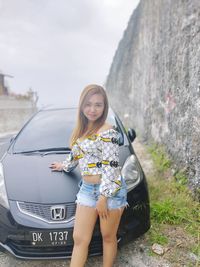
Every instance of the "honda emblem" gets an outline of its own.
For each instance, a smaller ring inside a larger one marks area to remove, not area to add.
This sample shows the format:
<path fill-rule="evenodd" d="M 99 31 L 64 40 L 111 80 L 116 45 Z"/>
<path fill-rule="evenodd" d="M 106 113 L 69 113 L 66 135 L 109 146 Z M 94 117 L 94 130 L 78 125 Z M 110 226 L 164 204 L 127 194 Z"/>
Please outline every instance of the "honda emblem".
<path fill-rule="evenodd" d="M 52 206 L 51 209 L 51 219 L 55 221 L 60 221 L 65 219 L 66 214 L 66 210 L 65 206 L 61 205 L 57 205 L 59 206 Z"/>

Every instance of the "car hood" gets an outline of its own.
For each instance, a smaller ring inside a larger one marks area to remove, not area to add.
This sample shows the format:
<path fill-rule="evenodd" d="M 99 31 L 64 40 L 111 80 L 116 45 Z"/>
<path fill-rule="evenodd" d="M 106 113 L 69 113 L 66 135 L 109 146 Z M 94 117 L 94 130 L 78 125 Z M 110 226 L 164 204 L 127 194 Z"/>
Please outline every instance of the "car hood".
<path fill-rule="evenodd" d="M 52 154 L 43 156 L 39 155 L 7 154 L 2 163 L 3 163 L 5 183 L 8 197 L 9 200 L 13 200 L 30 202 L 41 203 L 51 203 L 53 204 L 58 203 L 62 203 L 71 202 L 75 201 L 76 195 L 79 189 L 78 184 L 81 177 L 80 172 L 78 167 L 70 173 L 53 171 L 49 168 L 50 164 L 55 161 L 62 161 L 66 158 L 64 154 Z"/>

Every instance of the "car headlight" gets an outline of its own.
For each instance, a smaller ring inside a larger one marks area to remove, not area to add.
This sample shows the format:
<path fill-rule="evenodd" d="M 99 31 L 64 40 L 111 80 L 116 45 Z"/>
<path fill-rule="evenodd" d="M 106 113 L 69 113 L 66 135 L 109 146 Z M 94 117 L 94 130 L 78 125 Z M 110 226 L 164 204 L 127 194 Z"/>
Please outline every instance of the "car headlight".
<path fill-rule="evenodd" d="M 125 162 L 121 171 L 122 175 L 124 178 L 126 182 L 127 186 L 127 190 L 128 192 L 132 190 L 141 180 L 143 175 L 142 172 L 141 168 L 135 155 L 130 155 Z"/>
<path fill-rule="evenodd" d="M 3 166 L 1 162 L 0 164 L 0 205 L 4 206 L 5 208 L 9 208 L 9 205 L 6 191 L 4 179 Z"/>

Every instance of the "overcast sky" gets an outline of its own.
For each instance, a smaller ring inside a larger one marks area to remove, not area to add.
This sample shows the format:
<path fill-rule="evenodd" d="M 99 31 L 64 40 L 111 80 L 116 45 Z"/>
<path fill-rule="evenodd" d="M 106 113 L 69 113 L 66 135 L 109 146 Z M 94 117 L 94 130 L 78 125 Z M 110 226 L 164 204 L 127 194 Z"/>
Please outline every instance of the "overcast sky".
<path fill-rule="evenodd" d="M 0 72 L 11 74 L 15 77 L 6 79 L 10 89 L 16 93 L 24 93 L 30 88 L 38 92 L 39 98 L 38 106 L 42 106 L 51 104 L 72 105 L 76 105 L 81 91 L 88 83 L 95 83 L 103 85 L 106 80 L 113 57 L 131 15 L 134 9 L 138 4 L 139 0 L 28 0 L 0 0 Z"/>

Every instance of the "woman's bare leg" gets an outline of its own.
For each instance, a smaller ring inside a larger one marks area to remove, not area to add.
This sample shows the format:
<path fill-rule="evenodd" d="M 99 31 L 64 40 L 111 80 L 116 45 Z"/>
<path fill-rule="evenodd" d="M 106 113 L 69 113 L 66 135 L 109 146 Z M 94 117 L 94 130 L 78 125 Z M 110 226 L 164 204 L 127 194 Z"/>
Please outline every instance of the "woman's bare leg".
<path fill-rule="evenodd" d="M 74 244 L 71 261 L 70 266 L 71 267 L 83 267 L 86 261 L 88 253 L 88 247 L 91 240 L 91 239 L 98 214 L 95 208 L 87 207 L 88 206 L 77 205 L 76 213 L 75 218 L 74 233 L 73 231 Z"/>
<path fill-rule="evenodd" d="M 110 210 L 107 219 L 100 218 L 100 224 L 103 241 L 103 267 L 112 267 L 116 256 L 117 250 L 117 236 L 116 236 L 120 221 L 124 208 L 120 209 L 118 209 Z"/>

